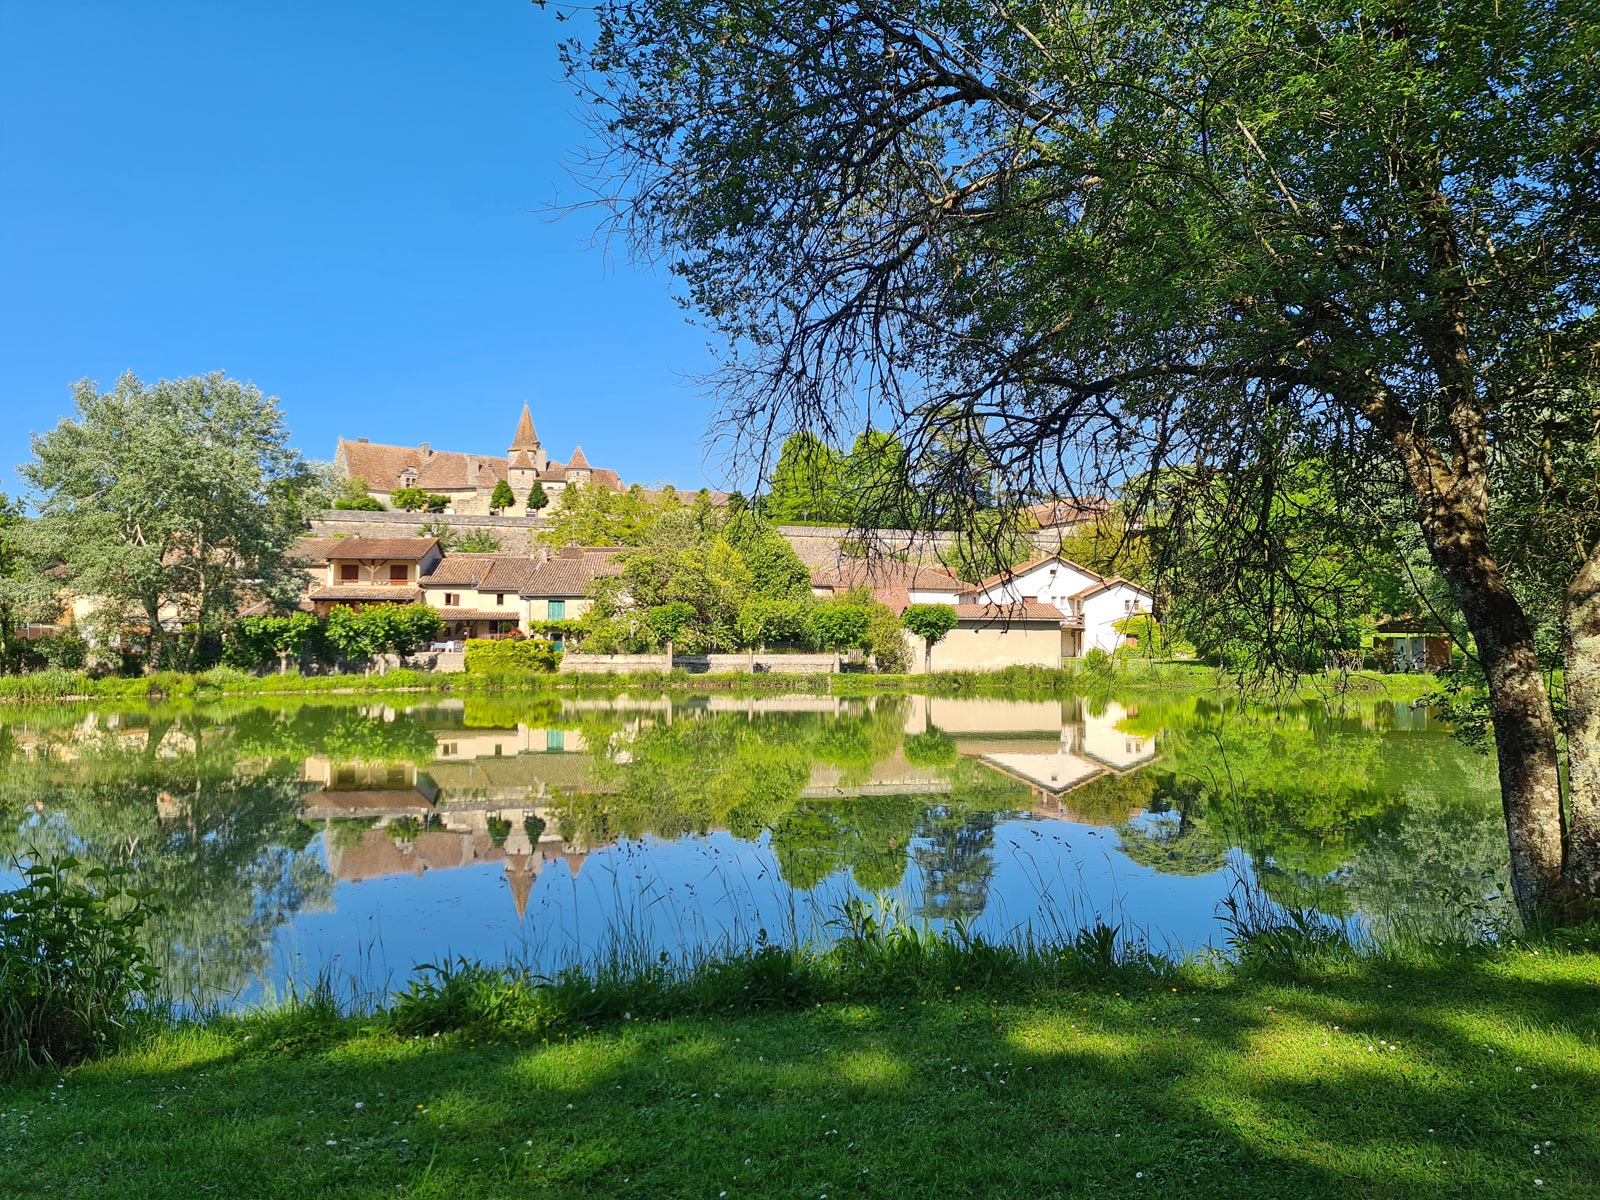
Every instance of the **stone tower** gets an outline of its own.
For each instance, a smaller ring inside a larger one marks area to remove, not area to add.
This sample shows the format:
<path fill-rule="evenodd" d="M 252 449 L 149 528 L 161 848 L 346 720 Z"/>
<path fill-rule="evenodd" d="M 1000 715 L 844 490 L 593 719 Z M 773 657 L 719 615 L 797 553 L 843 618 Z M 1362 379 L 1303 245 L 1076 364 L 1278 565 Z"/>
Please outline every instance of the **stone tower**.
<path fill-rule="evenodd" d="M 542 448 L 536 434 L 528 405 L 524 404 L 514 438 L 508 452 L 508 482 L 519 498 L 523 498 L 536 482 L 539 473 L 547 469 L 548 455 Z"/>

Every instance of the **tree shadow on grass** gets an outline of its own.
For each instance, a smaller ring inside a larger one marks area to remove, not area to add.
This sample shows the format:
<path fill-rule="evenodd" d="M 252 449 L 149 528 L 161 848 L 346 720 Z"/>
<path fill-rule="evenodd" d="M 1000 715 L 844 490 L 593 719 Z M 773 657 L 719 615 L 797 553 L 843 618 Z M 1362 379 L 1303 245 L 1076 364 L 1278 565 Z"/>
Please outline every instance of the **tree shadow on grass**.
<path fill-rule="evenodd" d="M 994 1196 L 1418 1197 L 1528 1195 L 1582 1196 L 1600 1174 L 1600 1056 L 1593 1041 L 1594 993 L 1580 983 L 1509 981 L 1492 972 L 1451 969 L 1220 989 L 1054 992 L 1025 1003 L 989 993 L 899 998 L 748 1016 L 639 1021 L 541 1045 L 453 1037 L 412 1041 L 350 1029 L 268 1049 L 202 1032 L 186 1045 L 187 1061 L 133 1055 L 84 1068 L 66 1083 L 19 1089 L 0 1106 L 0 1194 L 297 1196 Z"/>

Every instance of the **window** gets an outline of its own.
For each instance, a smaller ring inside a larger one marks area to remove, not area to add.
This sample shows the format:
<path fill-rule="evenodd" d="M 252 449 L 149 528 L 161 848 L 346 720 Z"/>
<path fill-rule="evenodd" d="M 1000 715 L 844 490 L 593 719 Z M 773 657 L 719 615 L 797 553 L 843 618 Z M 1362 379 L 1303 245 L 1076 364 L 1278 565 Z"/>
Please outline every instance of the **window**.
<path fill-rule="evenodd" d="M 564 730 L 553 729 L 546 731 L 546 749 L 552 751 L 564 751 Z"/>
<path fill-rule="evenodd" d="M 351 563 L 340 564 L 339 573 L 340 581 L 350 583 L 359 581 L 359 565 Z"/>
<path fill-rule="evenodd" d="M 403 583 L 408 581 L 409 577 L 409 569 L 407 565 L 403 564 L 391 564 L 389 568 L 389 578 L 391 583 L 398 582 Z"/>
<path fill-rule="evenodd" d="M 565 619 L 565 600 L 550 600 L 548 603 L 548 619 L 553 620 L 560 620 Z"/>
<path fill-rule="evenodd" d="M 445 607 L 460 607 L 460 593 L 445 593 L 444 600 Z"/>
<path fill-rule="evenodd" d="M 496 605 L 504 607 L 505 597 L 505 593 L 496 593 L 495 597 Z"/>

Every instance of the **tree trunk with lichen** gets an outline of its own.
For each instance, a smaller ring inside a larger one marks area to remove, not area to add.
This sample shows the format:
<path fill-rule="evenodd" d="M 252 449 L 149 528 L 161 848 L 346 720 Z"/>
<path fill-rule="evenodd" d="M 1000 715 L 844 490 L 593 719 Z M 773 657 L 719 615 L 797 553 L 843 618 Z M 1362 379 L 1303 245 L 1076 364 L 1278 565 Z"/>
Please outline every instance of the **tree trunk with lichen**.
<path fill-rule="evenodd" d="M 1568 899 L 1563 877 L 1564 829 L 1556 720 L 1537 657 L 1530 621 L 1509 589 L 1490 549 L 1484 512 L 1473 487 L 1442 484 L 1436 475 L 1426 489 L 1418 488 L 1422 502 L 1421 523 L 1435 565 L 1450 586 L 1476 643 L 1477 657 L 1486 676 L 1510 856 L 1512 888 L 1520 916 L 1530 926 L 1553 915 Z"/>
<path fill-rule="evenodd" d="M 1600 897 L 1600 547 L 1596 548 L 1568 588 L 1564 613 L 1566 722 L 1569 775 L 1568 829 L 1563 878 L 1573 894 L 1593 900 Z"/>

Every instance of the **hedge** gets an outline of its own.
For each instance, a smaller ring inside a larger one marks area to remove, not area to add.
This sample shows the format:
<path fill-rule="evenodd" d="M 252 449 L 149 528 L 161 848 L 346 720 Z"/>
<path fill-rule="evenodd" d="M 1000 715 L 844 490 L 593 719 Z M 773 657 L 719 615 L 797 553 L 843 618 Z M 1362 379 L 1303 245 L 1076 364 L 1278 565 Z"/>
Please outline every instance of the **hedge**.
<path fill-rule="evenodd" d="M 465 670 L 469 673 L 487 674 L 537 671 L 554 672 L 563 656 L 550 643 L 541 639 L 511 640 L 468 639 L 465 649 Z"/>

